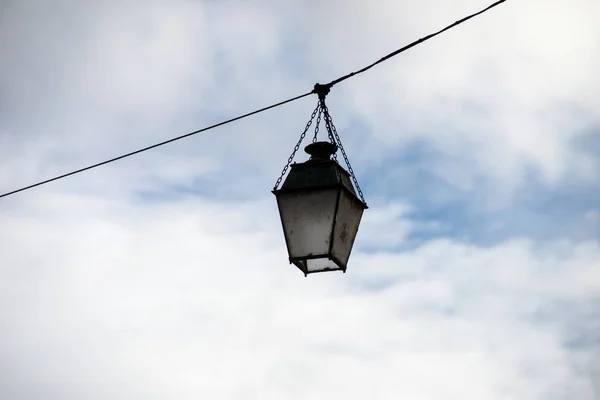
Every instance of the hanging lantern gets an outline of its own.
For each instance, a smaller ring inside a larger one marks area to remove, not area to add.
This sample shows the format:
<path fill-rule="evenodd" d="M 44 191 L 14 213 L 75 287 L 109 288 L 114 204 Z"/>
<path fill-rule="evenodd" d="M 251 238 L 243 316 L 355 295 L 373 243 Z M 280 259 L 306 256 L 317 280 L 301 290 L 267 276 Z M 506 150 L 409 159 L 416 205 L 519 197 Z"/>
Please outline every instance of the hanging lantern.
<path fill-rule="evenodd" d="M 273 191 L 277 201 L 290 262 L 296 266 L 306 275 L 311 273 L 340 270 L 345 272 L 363 212 L 367 207 L 357 182 L 327 110 L 322 99 L 309 122 Z M 311 157 L 306 162 L 290 164 L 317 112 L 319 112 L 315 136 L 312 143 L 304 149 Z M 331 142 L 316 142 L 321 113 L 323 113 Z M 349 173 L 338 164 L 335 155 L 339 147 L 348 165 Z M 292 169 L 279 189 L 278 186 L 290 165 Z M 356 183 L 357 190 L 353 187 L 352 180 Z"/>

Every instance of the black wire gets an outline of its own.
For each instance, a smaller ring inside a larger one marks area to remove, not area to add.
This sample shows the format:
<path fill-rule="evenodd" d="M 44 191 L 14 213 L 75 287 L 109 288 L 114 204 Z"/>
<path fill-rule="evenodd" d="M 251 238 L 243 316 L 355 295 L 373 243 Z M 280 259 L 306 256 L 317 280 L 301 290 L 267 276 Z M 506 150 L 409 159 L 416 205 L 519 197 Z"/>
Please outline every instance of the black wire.
<path fill-rule="evenodd" d="M 446 31 L 505 2 L 507 0 L 499 0 L 486 8 L 478 12 L 465 17 L 438 31 L 417 40 L 385 56 L 373 63 L 359 70 L 350 73 L 332 81 L 327 84 L 316 84 L 312 91 L 255 111 L 224 121 L 196 131 L 192 132 L 158 143 L 123 155 L 80 169 L 49 179 L 9 192 L 0 195 L 0 199 L 35 187 L 39 186 L 73 175 L 101 166 L 153 149 L 197 134 L 247 117 L 294 101 L 312 94 L 318 94 L 320 98 L 325 98 L 331 88 L 335 85 L 349 78 L 366 71 L 379 64 L 413 47 Z"/>
<path fill-rule="evenodd" d="M 153 149 L 202 132 L 242 119 L 247 117 L 294 101 L 312 94 L 312 91 L 304 94 L 272 105 L 219 123 L 212 125 L 208 127 L 173 138 L 129 153 L 86 167 L 49 179 L 9 192 L 0 195 L 1 198 L 11 195 L 67 177 L 73 175 L 110 163 Z"/>
<path fill-rule="evenodd" d="M 436 32 L 419 39 L 387 55 L 373 63 L 357 71 L 353 72 L 334 80 L 328 84 L 321 86 L 326 86 L 330 88 L 336 84 L 347 79 L 370 69 L 376 65 L 385 61 L 413 47 L 438 35 L 458 25 L 491 9 L 506 1 L 507 0 L 500 0 L 486 8 L 478 12 L 465 17 L 442 29 Z"/>

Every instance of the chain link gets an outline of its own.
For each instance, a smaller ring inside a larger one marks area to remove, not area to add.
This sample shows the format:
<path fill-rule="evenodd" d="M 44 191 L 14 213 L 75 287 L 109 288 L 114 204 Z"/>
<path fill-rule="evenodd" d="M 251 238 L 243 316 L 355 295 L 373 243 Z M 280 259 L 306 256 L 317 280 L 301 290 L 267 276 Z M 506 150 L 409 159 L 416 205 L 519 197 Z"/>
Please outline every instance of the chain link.
<path fill-rule="evenodd" d="M 282 171 L 281 174 L 277 180 L 273 190 L 277 190 L 282 181 L 294 158 L 296 153 L 299 149 L 301 144 L 305 137 L 314 119 L 318 112 L 320 118 L 320 110 L 321 106 L 319 103 L 311 115 L 311 117 L 301 135 L 299 140 L 295 146 L 294 149 Z"/>
<path fill-rule="evenodd" d="M 319 127 L 321 122 L 322 114 L 322 110 L 321 101 L 319 101 L 319 103 L 317 107 L 318 111 L 318 113 L 316 123 L 314 136 L 312 140 L 312 143 L 316 143 L 318 139 L 317 137 L 319 132 Z"/>
<path fill-rule="evenodd" d="M 328 109 L 323 100 L 321 102 L 321 106 L 323 109 L 324 118 L 327 130 L 331 141 L 338 146 L 342 154 L 350 175 L 356 188 L 360 198 L 362 202 L 366 204 L 366 202 L 362 191 L 359 185 L 358 181 L 344 149 L 339 136 L 329 113 Z M 334 153 L 333 159 L 337 161 Z"/>

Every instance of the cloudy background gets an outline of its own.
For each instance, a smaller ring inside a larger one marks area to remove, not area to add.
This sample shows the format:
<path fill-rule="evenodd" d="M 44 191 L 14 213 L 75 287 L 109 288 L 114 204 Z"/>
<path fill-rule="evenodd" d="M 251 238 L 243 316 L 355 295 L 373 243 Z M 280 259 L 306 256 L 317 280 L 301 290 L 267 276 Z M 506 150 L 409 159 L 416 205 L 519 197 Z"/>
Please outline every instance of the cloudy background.
<path fill-rule="evenodd" d="M 317 102 L 314 96 L 120 162 L 0 200 L 0 399 L 600 399 L 600 33 L 598 0 L 514 0 L 334 88 L 327 101 L 369 203 L 347 272 L 304 276 L 289 264 L 271 188 Z M 488 1 L 309 0 L 213 1 L 58 1 L 2 0 L 0 4 L 0 189 L 2 193 L 227 119 L 302 93 L 367 64 L 413 40 L 488 5 Z"/>

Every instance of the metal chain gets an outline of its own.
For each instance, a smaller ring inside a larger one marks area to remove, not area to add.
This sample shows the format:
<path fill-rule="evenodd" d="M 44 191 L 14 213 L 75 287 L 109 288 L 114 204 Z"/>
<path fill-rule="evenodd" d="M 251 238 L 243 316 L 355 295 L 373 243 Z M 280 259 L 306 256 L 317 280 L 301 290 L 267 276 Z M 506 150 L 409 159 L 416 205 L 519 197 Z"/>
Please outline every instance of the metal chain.
<path fill-rule="evenodd" d="M 329 123 L 327 118 L 325 118 L 325 123 L 326 129 L 328 133 L 328 138 L 330 142 L 331 143 L 337 146 L 335 139 L 333 135 L 332 130 Z M 323 98 L 319 100 L 320 112 L 323 111 L 324 115 L 328 115 L 328 111 L 325 102 L 324 98 Z M 337 162 L 337 154 L 334 152 L 331 157 L 333 160 Z"/>
<path fill-rule="evenodd" d="M 314 136 L 312 140 L 312 143 L 316 143 L 318 139 L 317 137 L 319 132 L 319 128 L 322 116 L 322 111 L 321 102 L 319 101 L 317 108 L 318 109 L 318 113 L 316 123 Z"/>
<path fill-rule="evenodd" d="M 329 113 L 328 109 L 323 100 L 321 106 L 323 109 L 324 118 L 325 122 L 330 138 L 334 144 L 338 146 L 343 156 L 345 162 L 348 168 L 348 172 L 349 172 L 352 179 L 362 202 L 366 204 L 365 199 L 354 172 L 346 153 L 341 142 L 340 138 L 334 125 L 331 117 Z M 337 161 L 334 153 L 333 159 Z"/>
<path fill-rule="evenodd" d="M 313 120 L 319 111 L 321 107 L 319 103 L 311 115 L 311 117 L 301 135 L 299 140 L 295 146 L 294 149 L 282 171 L 281 174 L 277 180 L 273 190 L 277 190 L 277 189 L 281 183 L 295 156 L 311 125 Z M 320 112 L 319 115 L 320 117 Z"/>

